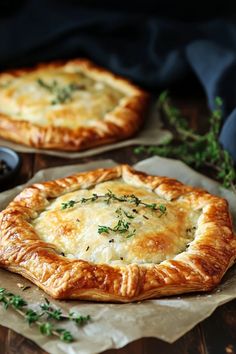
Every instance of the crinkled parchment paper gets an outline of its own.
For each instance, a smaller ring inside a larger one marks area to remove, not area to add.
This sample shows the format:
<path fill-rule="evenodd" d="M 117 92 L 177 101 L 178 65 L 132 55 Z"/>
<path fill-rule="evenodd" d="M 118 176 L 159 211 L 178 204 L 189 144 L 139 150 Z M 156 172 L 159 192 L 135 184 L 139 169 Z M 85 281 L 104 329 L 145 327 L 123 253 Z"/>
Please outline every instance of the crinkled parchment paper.
<path fill-rule="evenodd" d="M 63 327 L 69 329 L 77 340 L 71 344 L 65 344 L 53 338 L 43 337 L 34 326 L 30 327 L 10 309 L 5 315 L 5 311 L 0 305 L 0 324 L 9 327 L 34 341 L 45 350 L 54 354 L 87 354 L 98 353 L 110 348 L 119 348 L 130 342 L 142 337 L 155 337 L 171 343 L 180 337 L 201 321 L 207 317 L 220 305 L 236 297 L 236 266 L 228 271 L 221 284 L 215 291 L 205 294 L 194 294 L 156 300 L 149 300 L 138 303 L 124 304 L 108 304 L 73 301 L 51 301 L 65 310 L 72 310 L 85 315 L 89 313 L 92 317 L 92 322 L 82 328 L 77 328 L 76 325 L 63 322 Z M 234 219 L 236 221 L 236 197 L 230 192 L 222 188 L 215 182 L 195 172 L 180 161 L 154 157 L 138 163 L 135 167 L 150 174 L 166 175 L 177 178 L 185 183 L 202 187 L 212 192 L 228 199 Z M 24 296 L 32 308 L 37 308 L 38 304 L 44 301 L 45 294 L 35 286 L 22 277 L 0 269 L 0 286 L 4 287 L 13 292 Z M 88 164 L 54 168 L 38 172 L 30 182 L 40 181 L 52 178 L 62 177 L 78 171 L 83 171 L 100 167 L 109 167 L 116 164 L 110 160 L 106 160 Z M 0 194 L 0 206 L 3 207 L 19 192 L 22 186 Z M 23 292 L 17 287 L 17 283 L 32 286 L 29 290 Z"/>
<path fill-rule="evenodd" d="M 162 129 L 162 124 L 160 120 L 160 116 L 158 110 L 157 105 L 154 104 L 147 115 L 144 125 L 141 129 L 140 132 L 133 137 L 116 143 L 110 144 L 80 152 L 66 152 L 54 150 L 49 150 L 37 149 L 29 147 L 8 141 L 0 138 L 0 145 L 8 147 L 13 149 L 19 152 L 30 153 L 38 153 L 68 158 L 79 158 L 91 156 L 116 149 L 133 145 L 158 145 L 163 143 L 171 138 L 172 134 L 167 130 Z"/>

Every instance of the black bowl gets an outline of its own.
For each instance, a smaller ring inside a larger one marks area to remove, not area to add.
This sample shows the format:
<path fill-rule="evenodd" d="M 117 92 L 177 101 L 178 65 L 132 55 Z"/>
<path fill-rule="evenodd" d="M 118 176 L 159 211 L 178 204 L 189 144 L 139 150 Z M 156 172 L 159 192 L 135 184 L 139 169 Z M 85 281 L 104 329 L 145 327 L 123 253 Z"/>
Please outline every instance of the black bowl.
<path fill-rule="evenodd" d="M 21 159 L 19 155 L 13 150 L 9 148 L 0 146 L 0 160 L 4 161 L 8 166 L 9 166 L 10 170 L 3 174 L 0 174 L 0 190 L 3 190 L 6 185 L 9 185 L 12 180 L 19 170 L 21 165 Z"/>

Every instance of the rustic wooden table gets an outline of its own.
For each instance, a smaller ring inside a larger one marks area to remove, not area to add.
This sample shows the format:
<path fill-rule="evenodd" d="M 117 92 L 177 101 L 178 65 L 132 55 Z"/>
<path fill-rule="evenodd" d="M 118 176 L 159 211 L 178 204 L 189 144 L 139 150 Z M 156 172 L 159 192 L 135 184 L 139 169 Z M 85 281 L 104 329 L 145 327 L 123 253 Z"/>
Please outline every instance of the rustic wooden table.
<path fill-rule="evenodd" d="M 160 340 L 153 338 L 143 338 L 129 344 L 123 348 L 118 350 L 107 350 L 104 354 L 185 354 L 236 354 L 236 300 L 218 308 L 208 319 L 198 325 L 173 344 L 168 344 Z M 91 158 L 73 160 L 49 156 L 41 154 L 21 154 L 23 164 L 19 175 L 14 181 L 14 185 L 20 184 L 25 182 L 35 174 L 38 170 L 49 167 L 86 162 L 97 159 L 96 160 L 109 158 L 114 160 L 118 163 L 125 163 L 134 164 L 145 156 L 138 156 L 133 153 L 133 147 L 128 147 L 106 153 Z M 0 354 L 48 354 L 39 348 L 36 344 L 11 330 L 4 327 L 0 326 Z M 191 123 L 192 127 L 200 126 L 198 118 L 203 116 L 204 106 L 197 101 L 179 101 L 179 105 L 191 118 Z"/>

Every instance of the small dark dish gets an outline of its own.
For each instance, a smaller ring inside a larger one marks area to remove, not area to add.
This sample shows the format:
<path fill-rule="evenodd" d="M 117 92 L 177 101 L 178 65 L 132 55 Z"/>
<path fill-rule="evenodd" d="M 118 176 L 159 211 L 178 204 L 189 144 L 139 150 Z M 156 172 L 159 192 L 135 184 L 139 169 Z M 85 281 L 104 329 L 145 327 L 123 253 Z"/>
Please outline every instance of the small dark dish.
<path fill-rule="evenodd" d="M 19 155 L 13 150 L 9 148 L 4 147 L 0 147 L 0 189 L 1 191 L 7 187 L 8 186 L 9 186 L 12 180 L 19 170 L 21 164 L 21 160 Z"/>

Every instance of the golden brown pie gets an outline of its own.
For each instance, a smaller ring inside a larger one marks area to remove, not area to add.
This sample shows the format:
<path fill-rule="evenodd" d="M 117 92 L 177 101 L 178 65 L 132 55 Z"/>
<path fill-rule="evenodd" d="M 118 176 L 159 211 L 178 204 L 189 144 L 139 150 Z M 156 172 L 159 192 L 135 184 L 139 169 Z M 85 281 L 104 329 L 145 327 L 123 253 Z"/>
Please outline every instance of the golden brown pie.
<path fill-rule="evenodd" d="M 42 64 L 30 69 L 21 69 L 0 73 L 0 136 L 18 143 L 39 148 L 77 151 L 121 140 L 131 136 L 138 131 L 143 121 L 144 114 L 147 107 L 148 97 L 147 93 L 125 80 L 97 66 L 88 60 L 79 59 L 65 62 L 54 62 L 46 64 Z"/>
<path fill-rule="evenodd" d="M 150 176 L 134 170 L 125 164 L 111 169 L 100 169 L 48 182 L 35 184 L 22 191 L 0 215 L 0 266 L 20 274 L 29 279 L 54 298 L 61 299 L 81 299 L 103 301 L 115 301 L 126 302 L 190 292 L 211 290 L 218 284 L 228 268 L 232 265 L 236 257 L 236 242 L 226 200 L 219 198 L 199 189 L 184 185 L 176 180 L 165 177 Z"/>

